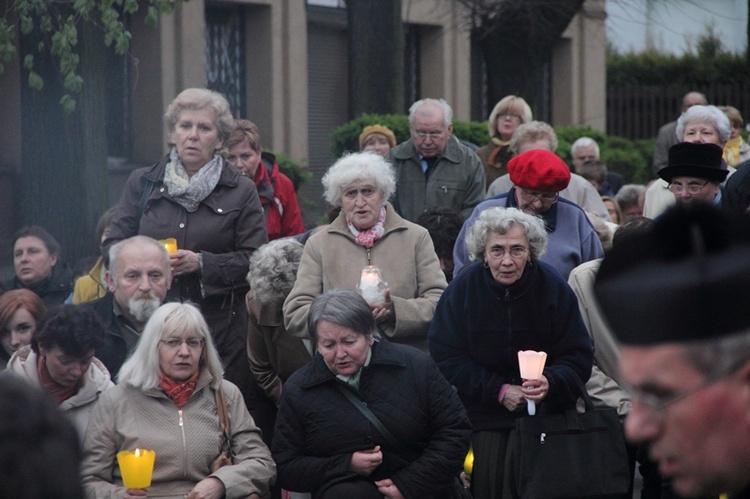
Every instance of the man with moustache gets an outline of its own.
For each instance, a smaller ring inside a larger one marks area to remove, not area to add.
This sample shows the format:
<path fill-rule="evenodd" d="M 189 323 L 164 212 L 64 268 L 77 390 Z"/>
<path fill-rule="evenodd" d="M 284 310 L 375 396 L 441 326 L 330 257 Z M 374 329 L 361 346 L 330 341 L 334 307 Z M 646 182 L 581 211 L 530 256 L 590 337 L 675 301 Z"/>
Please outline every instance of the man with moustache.
<path fill-rule="evenodd" d="M 172 281 L 172 275 L 169 255 L 163 244 L 149 237 L 140 235 L 118 242 L 109 249 L 109 265 L 106 277 L 108 292 L 104 297 L 80 306 L 92 308 L 108 326 L 106 345 L 101 351 L 97 351 L 97 356 L 105 365 L 114 379 L 125 359 L 134 349 L 146 323 L 153 313 L 164 301 Z"/>

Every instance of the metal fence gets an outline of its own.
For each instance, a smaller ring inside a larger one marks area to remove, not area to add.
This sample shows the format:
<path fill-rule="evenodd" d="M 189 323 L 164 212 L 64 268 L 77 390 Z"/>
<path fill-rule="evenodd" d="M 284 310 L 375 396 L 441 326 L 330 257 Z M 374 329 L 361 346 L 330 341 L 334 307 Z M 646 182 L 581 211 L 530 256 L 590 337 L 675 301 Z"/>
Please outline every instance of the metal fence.
<path fill-rule="evenodd" d="M 611 86 L 607 88 L 607 134 L 633 139 L 655 138 L 661 125 L 677 119 L 683 95 L 694 89 L 705 94 L 709 103 L 717 106 L 730 105 L 738 109 L 747 123 L 750 118 L 750 84 L 746 82 L 732 84 L 713 84 L 699 87 L 671 86 L 643 86 L 639 85 Z"/>

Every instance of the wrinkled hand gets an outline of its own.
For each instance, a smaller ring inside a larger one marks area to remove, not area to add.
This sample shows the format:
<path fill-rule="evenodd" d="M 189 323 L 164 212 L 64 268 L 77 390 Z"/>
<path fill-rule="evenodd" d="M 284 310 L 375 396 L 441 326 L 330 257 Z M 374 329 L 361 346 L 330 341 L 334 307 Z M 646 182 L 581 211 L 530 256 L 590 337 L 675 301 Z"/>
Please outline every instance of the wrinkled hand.
<path fill-rule="evenodd" d="M 147 497 L 147 489 L 126 489 L 125 494 L 125 499 L 141 499 Z"/>
<path fill-rule="evenodd" d="M 200 270 L 200 266 L 198 254 L 189 250 L 181 249 L 170 255 L 170 259 L 173 272 L 175 276 L 183 275 L 197 272 Z"/>
<path fill-rule="evenodd" d="M 391 298 L 390 289 L 385 289 L 385 297 L 384 302 L 373 304 L 369 303 L 377 324 L 395 321 L 395 315 L 394 304 Z"/>
<path fill-rule="evenodd" d="M 368 476 L 382 463 L 383 459 L 382 453 L 379 445 L 369 450 L 353 452 L 349 467 L 351 471 L 364 476 Z"/>
<path fill-rule="evenodd" d="M 527 380 L 522 383 L 522 391 L 523 395 L 526 400 L 531 400 L 537 403 L 541 402 L 547 395 L 549 390 L 549 384 L 547 379 L 543 374 L 540 380 Z"/>
<path fill-rule="evenodd" d="M 461 483 L 466 489 L 470 488 L 471 484 L 471 475 L 467 475 L 464 471 L 461 471 L 459 478 L 461 482 Z"/>
<path fill-rule="evenodd" d="M 196 484 L 187 496 L 187 499 L 221 499 L 225 494 L 225 486 L 218 478 L 212 477 L 207 477 Z"/>
<path fill-rule="evenodd" d="M 511 385 L 506 392 L 504 397 L 502 401 L 502 405 L 512 412 L 526 407 L 526 400 L 522 391 L 522 387 L 517 385 Z"/>
<path fill-rule="evenodd" d="M 400 491 L 396 486 L 391 479 L 382 479 L 384 480 L 375 481 L 375 483 L 378 487 L 379 492 L 383 494 L 384 498 L 391 499 L 404 499 L 404 497 Z"/>

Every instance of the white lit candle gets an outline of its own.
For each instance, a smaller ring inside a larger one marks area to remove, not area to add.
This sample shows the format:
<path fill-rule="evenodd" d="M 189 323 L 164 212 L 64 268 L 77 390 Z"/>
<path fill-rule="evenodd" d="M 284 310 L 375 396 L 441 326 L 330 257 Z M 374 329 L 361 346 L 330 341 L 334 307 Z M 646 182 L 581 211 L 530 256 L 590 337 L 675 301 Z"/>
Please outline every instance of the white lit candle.
<path fill-rule="evenodd" d="M 362 271 L 358 289 L 363 298 L 370 303 L 382 303 L 385 299 L 385 288 L 386 286 L 380 275 L 380 269 L 376 266 L 367 266 Z"/>
<path fill-rule="evenodd" d="M 547 354 L 544 352 L 538 352 L 531 350 L 525 351 L 518 351 L 518 359 L 521 378 L 525 380 L 537 380 L 541 379 L 542 373 L 546 362 Z M 535 415 L 535 404 L 532 400 L 527 400 L 527 407 L 529 415 Z"/>

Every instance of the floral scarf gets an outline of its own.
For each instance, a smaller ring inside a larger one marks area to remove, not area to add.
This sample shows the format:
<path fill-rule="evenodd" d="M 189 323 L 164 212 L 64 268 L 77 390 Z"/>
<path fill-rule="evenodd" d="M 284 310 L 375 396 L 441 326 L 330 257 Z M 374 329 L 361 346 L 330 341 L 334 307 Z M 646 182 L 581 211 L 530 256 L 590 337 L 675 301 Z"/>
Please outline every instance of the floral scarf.
<path fill-rule="evenodd" d="M 159 381 L 159 385 L 165 392 L 170 399 L 174 402 L 178 409 L 182 409 L 186 404 L 195 389 L 199 374 L 198 370 L 187 380 L 183 382 L 178 382 L 169 377 L 160 368 Z"/>
<path fill-rule="evenodd" d="M 170 161 L 166 167 L 164 182 L 170 195 L 187 211 L 191 213 L 196 211 L 199 205 L 214 189 L 218 183 L 221 174 L 223 163 L 221 156 L 215 154 L 212 159 L 190 178 L 176 152 L 176 147 L 170 151 Z"/>
<path fill-rule="evenodd" d="M 356 243 L 366 248 L 372 248 L 375 241 L 382 237 L 384 233 L 384 223 L 386 216 L 386 210 L 384 206 L 381 210 L 375 225 L 369 229 L 364 231 L 359 231 L 348 218 L 346 221 L 347 225 L 352 234 L 355 238 Z"/>

